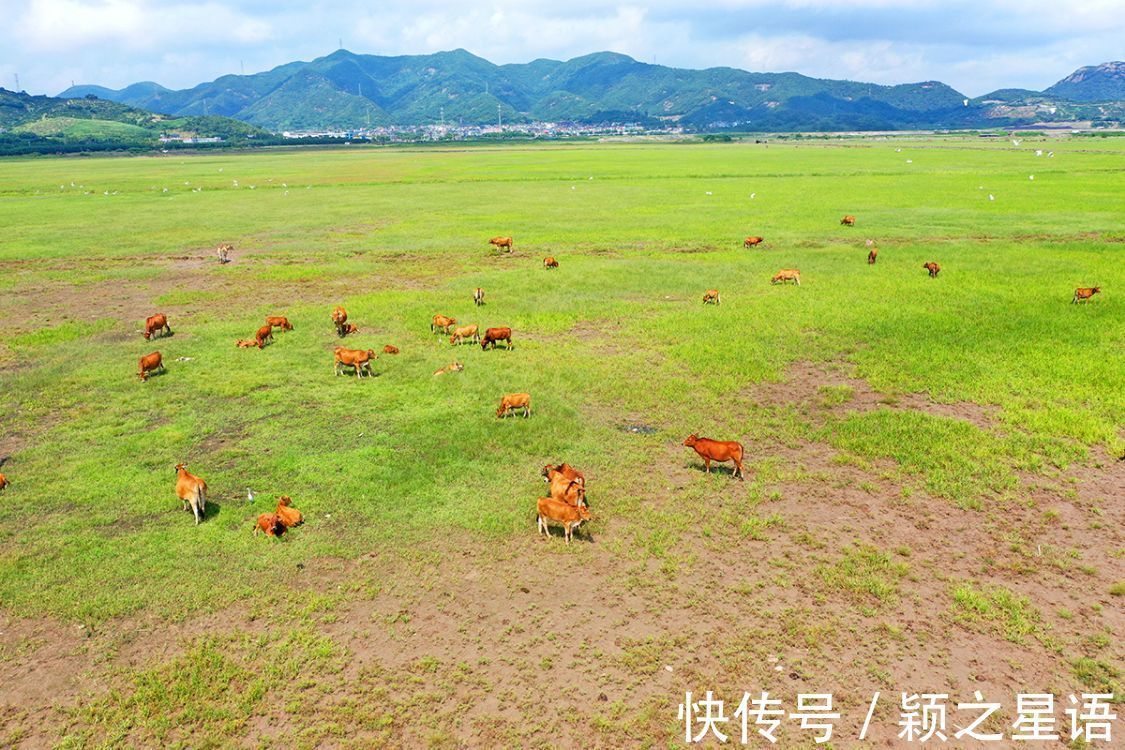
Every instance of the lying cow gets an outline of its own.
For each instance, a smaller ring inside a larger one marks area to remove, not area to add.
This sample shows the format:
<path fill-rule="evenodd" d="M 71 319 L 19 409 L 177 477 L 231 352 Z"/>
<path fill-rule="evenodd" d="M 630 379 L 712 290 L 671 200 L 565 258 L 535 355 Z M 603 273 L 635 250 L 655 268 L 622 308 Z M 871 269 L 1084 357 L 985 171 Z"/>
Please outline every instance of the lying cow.
<path fill-rule="evenodd" d="M 506 348 L 510 350 L 514 348 L 512 341 L 512 328 L 504 327 L 486 329 L 485 335 L 481 341 L 482 350 L 488 349 L 490 345 L 494 350 L 498 342 L 503 341 L 506 343 Z"/>
<path fill-rule="evenodd" d="M 569 544 L 572 534 L 584 522 L 592 520 L 592 516 L 589 510 L 583 505 L 574 505 L 563 501 L 545 497 L 538 499 L 537 508 L 537 518 L 538 532 L 550 538 L 548 524 L 552 523 L 563 526 L 567 544 Z"/>
<path fill-rule="evenodd" d="M 150 372 L 160 371 L 161 373 L 166 372 L 162 362 L 162 357 L 161 353 L 157 351 L 141 357 L 139 361 L 139 376 L 141 381 L 146 381 Z"/>
<path fill-rule="evenodd" d="M 1087 303 L 1095 294 L 1100 293 L 1100 287 L 1095 287 L 1091 288 L 1077 288 L 1072 299 L 1072 305 L 1080 302 Z"/>
<path fill-rule="evenodd" d="M 789 281 L 793 281 L 796 285 L 800 286 L 800 272 L 796 269 L 782 269 L 772 277 L 771 284 L 782 283 Z"/>
<path fill-rule="evenodd" d="M 527 393 L 517 393 L 503 396 L 496 413 L 497 418 L 505 417 L 514 410 L 522 409 L 525 418 L 529 417 L 531 413 L 531 396 Z"/>
<path fill-rule="evenodd" d="M 287 529 L 287 527 L 277 514 L 267 512 L 259 515 L 253 532 L 255 536 L 263 532 L 268 536 L 279 537 L 283 535 Z"/>
<path fill-rule="evenodd" d="M 276 516 L 286 528 L 294 527 L 303 523 L 303 515 L 299 510 L 292 506 L 292 502 L 290 497 L 286 495 L 282 495 L 279 499 L 275 512 Z"/>
<path fill-rule="evenodd" d="M 346 323 L 337 329 L 338 337 L 345 337 L 349 335 L 357 333 L 359 330 L 357 326 L 351 323 Z"/>
<path fill-rule="evenodd" d="M 399 354 L 399 348 L 393 345 L 388 344 L 383 347 L 383 353 L 394 355 Z"/>
<path fill-rule="evenodd" d="M 258 346 L 258 342 L 254 340 L 248 340 L 238 339 L 236 342 L 236 348 L 253 348 Z"/>
<path fill-rule="evenodd" d="M 338 377 L 344 367 L 353 367 L 357 378 L 361 377 L 361 372 L 366 371 L 368 375 L 372 377 L 371 363 L 377 356 L 374 350 L 355 350 L 337 346 L 334 350 L 334 372 Z"/>
<path fill-rule="evenodd" d="M 284 331 L 289 331 L 293 330 L 293 327 L 286 317 L 282 316 L 271 316 L 266 318 L 266 323 L 274 327 L 279 328 Z"/>
<path fill-rule="evenodd" d="M 458 327 L 454 329 L 450 339 L 451 345 L 456 345 L 468 340 L 479 343 L 480 339 L 477 325 L 467 325 L 469 326 Z"/>
<path fill-rule="evenodd" d="M 732 441 L 717 441 L 706 438 L 701 438 L 696 434 L 692 434 L 684 441 L 683 445 L 694 449 L 704 460 L 706 472 L 710 474 L 710 465 L 712 461 L 722 462 L 733 461 L 736 469 L 733 475 L 744 481 L 742 470 L 743 447 L 740 443 Z"/>
<path fill-rule="evenodd" d="M 165 314 L 158 313 L 146 319 L 143 337 L 148 340 L 158 333 L 162 336 L 171 335 L 172 333 Z"/>
<path fill-rule="evenodd" d="M 434 376 L 440 376 L 448 373 L 459 372 L 464 369 L 463 365 L 455 361 L 447 366 L 440 368 L 433 373 Z"/>

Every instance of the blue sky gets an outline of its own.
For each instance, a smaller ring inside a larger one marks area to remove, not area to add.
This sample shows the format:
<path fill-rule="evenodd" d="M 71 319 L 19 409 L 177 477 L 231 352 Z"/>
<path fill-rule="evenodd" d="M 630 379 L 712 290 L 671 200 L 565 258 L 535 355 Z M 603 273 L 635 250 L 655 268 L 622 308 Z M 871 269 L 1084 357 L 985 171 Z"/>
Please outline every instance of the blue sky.
<path fill-rule="evenodd" d="M 892 83 L 940 79 L 972 97 L 1000 87 L 1044 88 L 1080 66 L 1125 59 L 1125 0 L 799 0 L 658 0 L 617 4 L 587 0 L 502 0 L 478 2 L 431 0 L 0 0 L 0 85 L 12 89 L 16 73 L 24 90 L 54 95 L 74 82 L 120 87 L 144 79 L 181 89 L 229 73 L 260 71 L 296 59 L 311 59 L 337 49 L 340 40 L 351 51 L 375 54 L 411 54 L 463 48 L 497 63 L 524 62 L 540 57 L 564 59 L 601 50 L 619 51 L 644 61 L 682 67 L 732 66 L 758 72 L 795 71 L 814 76 Z"/>

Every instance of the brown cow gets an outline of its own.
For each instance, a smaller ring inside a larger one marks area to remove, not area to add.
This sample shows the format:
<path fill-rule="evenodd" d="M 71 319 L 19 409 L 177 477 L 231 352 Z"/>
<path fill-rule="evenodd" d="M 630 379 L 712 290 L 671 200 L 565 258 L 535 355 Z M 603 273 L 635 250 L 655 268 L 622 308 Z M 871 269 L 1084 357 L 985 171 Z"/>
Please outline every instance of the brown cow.
<path fill-rule="evenodd" d="M 496 415 L 499 418 L 507 416 L 513 410 L 523 409 L 524 417 L 527 418 L 531 415 L 531 396 L 527 393 L 517 393 L 513 394 L 504 395 L 497 410 Z"/>
<path fill-rule="evenodd" d="M 271 316 L 266 318 L 266 322 L 272 326 L 280 329 L 284 331 L 289 331 L 293 330 L 293 327 L 286 317 L 280 316 Z"/>
<path fill-rule="evenodd" d="M 303 515 L 299 510 L 292 506 L 292 502 L 290 497 L 286 495 L 282 495 L 279 499 L 275 513 L 283 525 L 287 528 L 293 527 L 303 523 Z"/>
<path fill-rule="evenodd" d="M 543 263 L 545 269 L 558 268 L 559 264 L 557 260 L 552 256 L 547 256 L 549 257 L 544 258 Z"/>
<path fill-rule="evenodd" d="M 238 339 L 236 342 L 236 347 L 241 348 L 252 348 L 258 346 L 258 342 L 255 340 L 248 340 Z"/>
<path fill-rule="evenodd" d="M 506 341 L 506 348 L 510 350 L 514 348 L 512 341 L 512 332 L 511 328 L 505 327 L 499 327 L 497 328 L 489 328 L 485 330 L 485 335 L 481 341 L 482 350 L 488 349 L 490 344 L 493 349 L 495 349 L 498 341 Z"/>
<path fill-rule="evenodd" d="M 705 291 L 703 298 L 703 304 L 721 304 L 721 299 L 718 290 L 712 290 L 714 289 Z"/>
<path fill-rule="evenodd" d="M 454 362 L 446 366 L 435 371 L 433 376 L 438 376 L 454 372 L 459 372 L 464 369 L 463 365 L 455 361 Z"/>
<path fill-rule="evenodd" d="M 341 374 L 342 367 L 350 366 L 354 368 L 357 379 L 361 376 L 362 371 L 366 371 L 369 376 L 373 375 L 371 368 L 371 363 L 377 356 L 374 350 L 355 350 L 337 346 L 334 350 L 334 371 L 337 376 Z"/>
<path fill-rule="evenodd" d="M 447 335 L 450 333 L 450 329 L 457 323 L 457 319 L 439 314 L 435 314 L 432 319 L 431 328 L 432 333 L 439 331 Z"/>
<path fill-rule="evenodd" d="M 706 438 L 701 438 L 696 434 L 692 434 L 684 441 L 683 445 L 694 449 L 704 460 L 707 473 L 710 473 L 710 467 L 711 461 L 723 462 L 733 461 L 736 467 L 735 476 L 744 481 L 742 470 L 743 447 L 740 443 L 732 441 L 717 441 Z"/>
<path fill-rule="evenodd" d="M 800 286 L 800 272 L 796 269 L 781 269 L 778 273 L 773 276 L 771 280 L 771 284 L 782 283 L 789 281 L 793 281 L 796 285 Z"/>
<path fill-rule="evenodd" d="M 341 305 L 334 308 L 331 314 L 331 318 L 337 331 L 338 335 L 343 336 L 341 332 L 343 329 L 348 317 L 346 310 Z"/>
<path fill-rule="evenodd" d="M 267 513 L 259 514 L 253 533 L 256 536 L 263 531 L 267 536 L 279 537 L 286 532 L 287 527 L 280 517 L 275 513 Z"/>
<path fill-rule="evenodd" d="M 1091 288 L 1077 288 L 1072 299 L 1072 304 L 1081 302 L 1088 303 L 1089 301 L 1095 294 L 1100 293 L 1100 287 L 1095 287 Z"/>
<path fill-rule="evenodd" d="M 760 236 L 748 236 L 744 241 L 744 248 L 756 247 L 757 246 L 764 242 L 764 238 Z"/>
<path fill-rule="evenodd" d="M 0 473 L 0 490 L 4 489 L 11 483 L 7 479 L 3 473 Z"/>
<path fill-rule="evenodd" d="M 383 347 L 383 353 L 390 354 L 394 355 L 399 353 L 399 348 L 393 345 L 388 344 Z"/>
<path fill-rule="evenodd" d="M 875 265 L 878 253 L 878 249 L 876 247 L 872 247 L 869 252 L 867 259 L 867 263 L 870 265 Z"/>
<path fill-rule="evenodd" d="M 550 496 L 554 499 L 563 501 L 573 505 L 587 505 L 585 485 L 584 480 L 566 478 L 560 472 L 556 472 L 551 475 L 548 483 Z"/>
<path fill-rule="evenodd" d="M 941 270 L 939 265 L 935 262 L 928 262 L 923 264 L 923 268 L 927 270 L 930 278 L 936 278 Z"/>
<path fill-rule="evenodd" d="M 513 237 L 504 237 L 498 236 L 490 239 L 489 244 L 493 245 L 497 249 L 506 248 L 508 252 L 511 252 L 513 248 Z"/>
<path fill-rule="evenodd" d="M 537 523 L 539 532 L 549 538 L 548 521 L 563 526 L 567 544 L 569 544 L 573 532 L 584 522 L 592 520 L 592 515 L 585 506 L 575 505 L 551 498 L 539 498 L 537 505 Z"/>
<path fill-rule="evenodd" d="M 228 264 L 231 260 L 230 255 L 234 249 L 233 245 L 229 243 L 221 243 L 217 246 L 216 253 L 217 257 L 220 264 Z"/>
<path fill-rule="evenodd" d="M 564 463 L 557 465 L 546 464 L 543 468 L 540 473 L 549 484 L 553 474 L 559 474 L 570 480 L 579 480 L 584 483 L 585 479 L 584 475 L 573 467 L 564 462 Z"/>
<path fill-rule="evenodd" d="M 451 345 L 456 345 L 470 339 L 475 343 L 479 342 L 480 338 L 477 325 L 469 325 L 455 328 L 450 338 Z"/>
<path fill-rule="evenodd" d="M 359 330 L 357 326 L 351 323 L 346 323 L 337 330 L 337 332 L 339 337 L 344 337 L 351 334 L 357 333 Z"/>
<path fill-rule="evenodd" d="M 272 326 L 267 323 L 258 329 L 255 335 L 255 340 L 259 349 L 263 348 L 263 347 L 267 341 L 271 342 L 273 341 Z"/>
<path fill-rule="evenodd" d="M 139 361 L 139 376 L 142 381 L 146 381 L 149 373 L 158 370 L 161 372 L 165 371 L 162 361 L 162 354 L 158 351 L 141 357 Z"/>
<path fill-rule="evenodd" d="M 195 523 L 198 525 L 204 516 L 205 512 L 207 484 L 204 480 L 186 471 L 186 464 L 181 463 L 175 466 L 177 477 L 176 488 L 177 496 L 183 501 L 183 510 L 191 509 L 195 517 Z"/>
<path fill-rule="evenodd" d="M 855 225 L 856 220 L 855 216 L 851 215 L 845 215 L 840 221 L 841 225 L 851 226 Z"/>
<path fill-rule="evenodd" d="M 146 340 L 150 339 L 154 335 L 159 332 L 161 336 L 169 335 L 173 334 L 164 314 L 159 313 L 147 318 L 143 335 Z"/>
<path fill-rule="evenodd" d="M 475 305 L 480 306 L 484 304 L 484 289 L 479 287 L 474 289 L 473 297 Z"/>

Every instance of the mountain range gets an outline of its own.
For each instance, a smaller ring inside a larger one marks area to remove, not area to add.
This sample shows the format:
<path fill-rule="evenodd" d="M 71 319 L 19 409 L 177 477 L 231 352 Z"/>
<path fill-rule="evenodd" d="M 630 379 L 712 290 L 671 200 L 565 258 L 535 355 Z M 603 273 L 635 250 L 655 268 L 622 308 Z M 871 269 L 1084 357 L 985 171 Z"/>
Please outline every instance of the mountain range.
<path fill-rule="evenodd" d="M 136 83 L 119 90 L 90 85 L 74 86 L 59 95 L 65 98 L 97 97 L 174 117 L 220 115 L 274 131 L 432 124 L 480 124 L 536 121 L 635 122 L 654 127 L 681 126 L 691 129 L 796 130 L 890 130 L 920 128 L 1008 127 L 1035 123 L 1086 120 L 1109 124 L 1125 121 L 1125 63 L 1115 62 L 1080 69 L 1042 92 L 1019 89 L 1004 89 L 971 99 L 938 80 L 892 86 L 814 78 L 795 73 L 754 73 L 727 67 L 693 70 L 643 63 L 621 54 L 604 51 L 564 61 L 540 59 L 524 64 L 497 65 L 461 49 L 425 55 L 387 56 L 357 54 L 342 49 L 309 62 L 294 62 L 252 75 L 227 75 L 189 89 L 172 90 L 151 82 Z"/>

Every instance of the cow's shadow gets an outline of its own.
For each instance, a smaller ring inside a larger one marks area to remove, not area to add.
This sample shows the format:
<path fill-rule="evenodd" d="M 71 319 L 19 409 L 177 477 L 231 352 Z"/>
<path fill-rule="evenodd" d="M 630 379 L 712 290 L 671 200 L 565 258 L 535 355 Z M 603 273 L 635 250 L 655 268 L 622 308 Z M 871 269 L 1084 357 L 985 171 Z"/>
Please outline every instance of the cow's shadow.
<path fill-rule="evenodd" d="M 711 474 L 724 474 L 729 477 L 738 478 L 734 475 L 736 470 L 734 464 L 725 464 L 713 463 L 711 469 Z M 704 475 L 708 474 L 705 464 L 701 462 L 694 462 L 690 465 Z"/>

